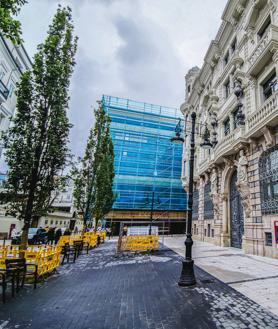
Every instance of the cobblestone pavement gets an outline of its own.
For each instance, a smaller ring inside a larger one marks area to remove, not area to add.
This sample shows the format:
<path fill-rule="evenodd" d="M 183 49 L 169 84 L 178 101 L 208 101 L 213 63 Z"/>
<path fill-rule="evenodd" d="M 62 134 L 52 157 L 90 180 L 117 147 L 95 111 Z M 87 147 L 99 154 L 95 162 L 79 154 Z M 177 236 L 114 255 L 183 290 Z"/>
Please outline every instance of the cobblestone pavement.
<path fill-rule="evenodd" d="M 168 249 L 163 249 L 153 255 L 129 256 L 115 258 L 115 242 L 109 242 L 96 249 L 91 251 L 89 255 L 82 255 L 75 264 L 67 264 L 59 269 L 59 274 L 53 276 L 44 283 L 35 291 L 30 288 L 24 290 L 14 299 L 9 298 L 6 304 L 0 306 L 0 329 L 23 328 L 65 329 L 163 329 L 234 328 L 278 328 L 278 318 L 257 304 L 200 269 L 196 267 L 196 275 L 198 283 L 195 288 L 180 288 L 177 284 L 181 267 L 181 257 Z"/>
<path fill-rule="evenodd" d="M 278 316 L 278 304 L 277 300 L 278 290 L 278 259 L 271 258 L 247 254 L 241 249 L 226 247 L 220 247 L 210 243 L 201 241 L 195 240 L 193 246 L 193 256 L 195 263 L 198 267 L 212 275 L 236 290 L 267 309 Z M 165 237 L 164 244 L 182 257 L 185 253 L 185 246 L 184 244 L 185 236 L 175 236 L 173 237 Z"/>

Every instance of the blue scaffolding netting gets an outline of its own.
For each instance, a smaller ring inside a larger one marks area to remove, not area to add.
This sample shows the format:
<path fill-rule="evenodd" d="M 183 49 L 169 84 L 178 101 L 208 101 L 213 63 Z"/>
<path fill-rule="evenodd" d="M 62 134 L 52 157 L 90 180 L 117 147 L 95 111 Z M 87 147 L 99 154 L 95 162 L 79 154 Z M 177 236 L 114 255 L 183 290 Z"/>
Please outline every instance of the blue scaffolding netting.
<path fill-rule="evenodd" d="M 109 115 L 111 119 L 111 133 L 114 145 L 115 157 L 114 166 L 115 170 L 114 187 L 114 191 L 116 195 L 116 201 L 114 202 L 113 209 L 150 209 L 153 201 L 153 210 L 174 210 L 178 211 L 186 209 L 187 199 L 180 180 L 182 161 L 182 145 L 172 144 L 170 139 L 173 137 L 178 120 L 182 115 L 178 109 L 171 108 L 115 97 L 103 95 L 102 100 L 102 106 Z"/>

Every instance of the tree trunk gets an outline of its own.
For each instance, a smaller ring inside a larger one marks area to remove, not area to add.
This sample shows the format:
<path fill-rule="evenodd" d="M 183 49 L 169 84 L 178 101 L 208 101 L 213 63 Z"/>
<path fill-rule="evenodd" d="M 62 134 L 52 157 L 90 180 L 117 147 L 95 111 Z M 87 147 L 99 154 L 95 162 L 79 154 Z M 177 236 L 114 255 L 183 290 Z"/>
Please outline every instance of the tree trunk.
<path fill-rule="evenodd" d="M 28 230 L 29 230 L 32 219 L 32 215 L 34 202 L 36 183 L 37 184 L 38 167 L 35 167 L 33 170 L 31 183 L 30 185 L 30 189 L 28 195 L 27 203 L 24 218 L 24 223 L 22 235 L 21 240 L 20 250 L 22 251 L 27 249 L 28 245 Z M 21 251 L 20 256 L 22 259 L 24 256 L 22 258 L 23 253 Z"/>
<path fill-rule="evenodd" d="M 28 232 L 30 225 L 26 223 L 25 223 L 22 230 L 21 241 L 21 243 L 19 247 L 19 257 L 21 258 L 25 258 L 25 250 L 27 249 L 28 243 Z"/>

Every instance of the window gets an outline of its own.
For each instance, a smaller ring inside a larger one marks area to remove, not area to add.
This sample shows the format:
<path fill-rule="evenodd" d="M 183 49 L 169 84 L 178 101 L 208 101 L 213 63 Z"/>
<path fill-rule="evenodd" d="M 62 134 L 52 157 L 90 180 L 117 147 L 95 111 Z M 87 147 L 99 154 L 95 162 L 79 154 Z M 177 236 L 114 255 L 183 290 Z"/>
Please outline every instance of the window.
<path fill-rule="evenodd" d="M 15 87 L 13 84 L 10 84 L 9 90 L 9 94 L 8 97 L 11 98 L 13 94 Z"/>
<path fill-rule="evenodd" d="M 237 38 L 236 40 L 235 38 L 231 45 L 231 53 L 234 53 L 236 49 L 237 42 Z"/>
<path fill-rule="evenodd" d="M 53 224 L 53 220 L 51 220 L 50 224 L 52 225 Z"/>
<path fill-rule="evenodd" d="M 228 51 L 224 58 L 224 64 L 227 65 L 229 61 L 229 53 Z"/>
<path fill-rule="evenodd" d="M 262 214 L 278 214 L 278 145 L 273 146 L 273 147 L 262 153 L 259 162 L 260 189 L 261 197 L 261 208 Z"/>
<path fill-rule="evenodd" d="M 258 35 L 260 39 L 263 38 L 263 37 L 268 29 L 271 23 L 271 19 L 269 15 L 268 17 L 258 32 Z"/>
<path fill-rule="evenodd" d="M 191 90 L 191 86 L 189 84 L 188 88 L 188 92 L 189 94 Z"/>
<path fill-rule="evenodd" d="M 204 189 L 204 219 L 213 219 L 213 205 L 212 200 L 210 195 L 211 191 L 211 183 L 209 182 L 205 184 Z"/>
<path fill-rule="evenodd" d="M 198 227 L 197 229 L 197 236 L 198 234 Z"/>
<path fill-rule="evenodd" d="M 0 80 L 4 80 L 3 79 L 5 75 L 5 74 L 4 70 L 0 68 Z"/>
<path fill-rule="evenodd" d="M 204 235 L 207 236 L 207 229 L 204 229 Z"/>
<path fill-rule="evenodd" d="M 264 100 L 267 100 L 278 88 L 277 83 L 277 79 L 276 72 L 273 72 L 269 78 L 262 84 L 263 94 L 264 96 Z"/>
<path fill-rule="evenodd" d="M 225 98 L 228 98 L 230 94 L 231 89 L 230 86 L 230 80 L 229 80 L 224 84 L 225 94 Z"/>
<path fill-rule="evenodd" d="M 196 233 L 196 224 L 194 224 L 194 236 Z"/>
<path fill-rule="evenodd" d="M 48 220 L 45 220 L 45 225 L 49 224 L 48 223 Z"/>
<path fill-rule="evenodd" d="M 199 202 L 199 191 L 197 190 L 196 189 L 193 193 L 193 202 L 192 215 L 192 219 L 194 220 L 198 219 Z"/>
<path fill-rule="evenodd" d="M 272 246 L 272 233 L 270 232 L 265 232 L 265 245 L 268 246 Z"/>
<path fill-rule="evenodd" d="M 213 239 L 214 235 L 214 229 L 211 229 L 211 236 Z"/>
<path fill-rule="evenodd" d="M 227 118 L 224 122 L 224 134 L 226 137 L 229 133 L 230 135 L 230 118 Z"/>
<path fill-rule="evenodd" d="M 0 80 L 4 81 L 3 80 L 4 78 L 7 73 L 8 70 L 7 69 L 6 65 L 4 65 L 3 62 L 0 66 Z"/>
<path fill-rule="evenodd" d="M 1 112 L 0 117 L 0 129 L 3 123 L 5 118 L 3 114 Z"/>
<path fill-rule="evenodd" d="M 235 130 L 238 126 L 238 118 L 237 120 L 238 109 L 234 111 L 233 114 L 233 124 Z"/>
<path fill-rule="evenodd" d="M 208 237 L 210 237 L 211 228 L 211 224 L 208 224 Z"/>

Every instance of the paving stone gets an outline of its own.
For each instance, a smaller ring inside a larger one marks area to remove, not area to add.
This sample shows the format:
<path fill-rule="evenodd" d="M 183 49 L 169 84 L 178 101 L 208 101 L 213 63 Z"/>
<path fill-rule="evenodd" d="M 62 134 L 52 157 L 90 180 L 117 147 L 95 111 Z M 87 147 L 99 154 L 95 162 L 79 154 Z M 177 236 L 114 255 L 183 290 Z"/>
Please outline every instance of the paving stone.
<path fill-rule="evenodd" d="M 89 255 L 81 255 L 75 264 L 67 264 L 59 269 L 59 274 L 52 277 L 35 291 L 30 288 L 24 290 L 14 299 L 8 298 L 7 303 L 0 308 L 0 329 L 5 322 L 5 329 L 17 328 L 44 329 L 194 329 L 205 329 L 224 328 L 229 329 L 242 328 L 277 328 L 278 318 L 227 285 L 214 278 L 196 266 L 195 273 L 198 282 L 195 288 L 188 289 L 179 287 L 177 283 L 181 268 L 181 257 L 166 248 L 152 255 L 118 258 L 114 258 L 115 243 L 111 242 L 105 244 L 94 250 L 90 251 Z"/>

